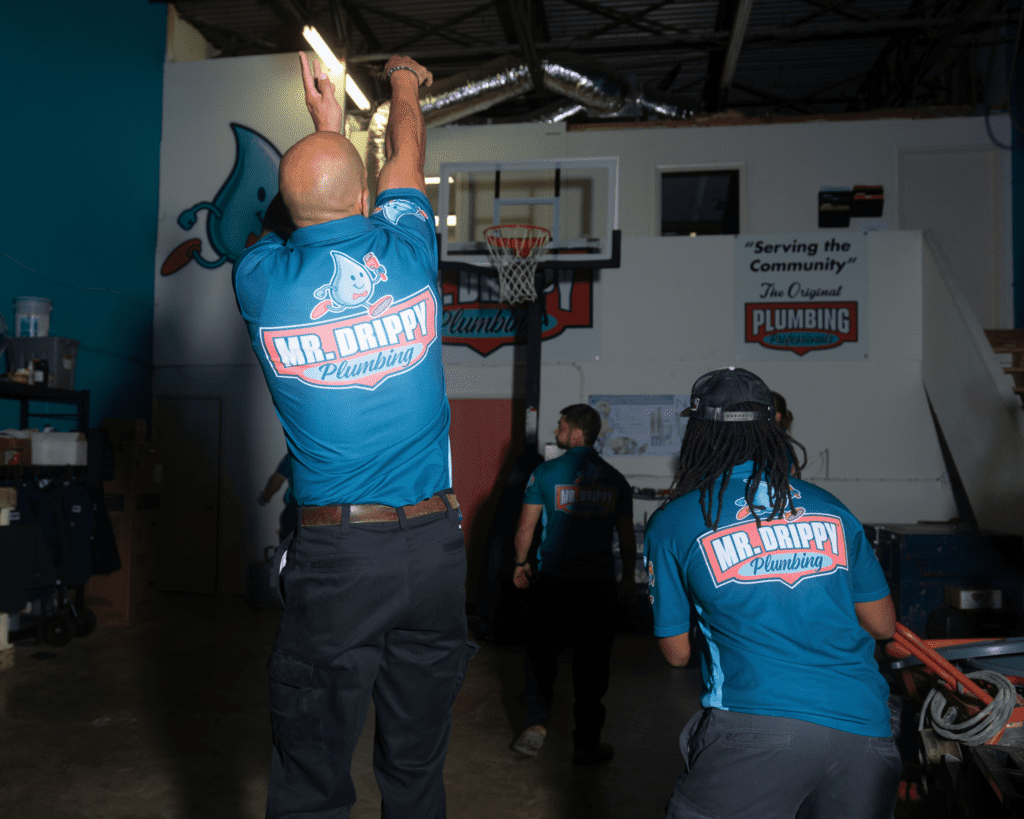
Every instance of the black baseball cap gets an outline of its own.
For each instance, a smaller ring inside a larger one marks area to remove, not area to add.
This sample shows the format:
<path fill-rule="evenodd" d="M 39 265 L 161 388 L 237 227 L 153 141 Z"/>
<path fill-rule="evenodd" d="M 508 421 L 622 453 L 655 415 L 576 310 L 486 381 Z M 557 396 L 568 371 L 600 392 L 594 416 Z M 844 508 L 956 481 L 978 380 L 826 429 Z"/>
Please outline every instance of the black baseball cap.
<path fill-rule="evenodd" d="M 682 414 L 694 419 L 718 422 L 748 422 L 774 419 L 775 410 L 772 393 L 766 384 L 756 375 L 744 369 L 731 366 L 710 372 L 698 378 L 691 389 L 690 408 Z M 749 404 L 760 404 L 765 408 L 751 409 Z M 748 405 L 734 410 L 728 409 L 738 405 Z"/>

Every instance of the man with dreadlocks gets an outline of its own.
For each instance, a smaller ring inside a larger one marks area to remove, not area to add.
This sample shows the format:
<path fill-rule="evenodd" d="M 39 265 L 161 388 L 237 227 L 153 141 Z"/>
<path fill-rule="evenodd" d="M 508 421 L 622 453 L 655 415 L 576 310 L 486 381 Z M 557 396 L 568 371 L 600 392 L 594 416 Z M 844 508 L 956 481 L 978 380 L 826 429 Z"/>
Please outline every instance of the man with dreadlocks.
<path fill-rule="evenodd" d="M 772 393 L 760 378 L 745 370 L 731 367 L 706 374 L 695 383 L 671 501 L 651 517 L 644 542 L 657 639 L 667 662 L 678 667 L 689 660 L 691 610 L 701 633 L 702 710 L 690 720 L 679 738 L 685 766 L 667 806 L 667 817 L 781 819 L 892 817 L 902 765 L 891 737 L 886 685 L 873 658 L 875 641 L 892 637 L 896 621 L 885 577 L 858 521 L 834 496 L 789 474 L 799 446 L 775 420 Z"/>

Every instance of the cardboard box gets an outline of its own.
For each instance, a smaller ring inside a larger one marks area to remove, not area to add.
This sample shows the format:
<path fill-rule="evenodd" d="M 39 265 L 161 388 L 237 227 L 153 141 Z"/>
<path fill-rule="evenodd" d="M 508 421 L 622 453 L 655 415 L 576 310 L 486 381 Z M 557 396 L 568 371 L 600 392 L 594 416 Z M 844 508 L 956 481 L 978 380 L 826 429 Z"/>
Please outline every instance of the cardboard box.
<path fill-rule="evenodd" d="M 141 441 L 113 443 L 114 478 L 103 483 L 106 504 L 122 564 L 120 571 L 107 575 L 95 575 L 86 584 L 86 602 L 95 611 L 98 624 L 110 626 L 129 626 L 155 619 L 159 614 L 159 581 L 158 570 L 163 543 L 162 508 L 162 462 L 159 450 L 153 443 Z"/>
<path fill-rule="evenodd" d="M 134 495 L 160 493 L 162 489 L 162 460 L 158 447 L 152 442 L 123 442 L 111 445 L 114 463 L 114 475 L 112 479 L 104 482 L 104 491 L 109 494 L 121 494 L 133 496 L 130 505 L 135 506 Z"/>
<path fill-rule="evenodd" d="M 153 620 L 159 615 L 159 591 L 157 569 L 159 559 L 162 527 L 158 513 L 137 514 L 130 512 L 110 512 L 110 518 L 122 564 L 121 570 L 107 575 L 93 575 L 85 586 L 85 602 L 94 610 L 99 626 L 129 626 Z"/>
<path fill-rule="evenodd" d="M 962 610 L 983 609 L 1002 609 L 1002 591 L 998 589 L 986 589 L 946 586 L 944 590 L 944 603 L 954 608 Z"/>
<path fill-rule="evenodd" d="M 22 438 L 0 437 L 0 465 L 30 466 L 32 461 L 31 438 Z"/>
<path fill-rule="evenodd" d="M 111 443 L 142 442 L 147 441 L 147 422 L 143 419 L 117 419 L 107 418 L 102 420 L 102 425 L 107 431 Z"/>

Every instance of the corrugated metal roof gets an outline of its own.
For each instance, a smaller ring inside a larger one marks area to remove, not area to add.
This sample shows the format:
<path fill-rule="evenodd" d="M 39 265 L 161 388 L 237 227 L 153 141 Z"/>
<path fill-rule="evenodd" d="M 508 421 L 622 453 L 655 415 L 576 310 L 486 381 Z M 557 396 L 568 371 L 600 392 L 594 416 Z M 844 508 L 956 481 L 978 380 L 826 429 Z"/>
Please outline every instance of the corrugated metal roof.
<path fill-rule="evenodd" d="M 534 51 L 542 58 L 553 50 L 570 50 L 637 89 L 654 89 L 689 99 L 695 108 L 704 107 L 710 54 L 727 46 L 731 27 L 716 28 L 721 3 L 711 0 L 454 0 L 434 4 L 410 0 L 180 0 L 175 8 L 226 55 L 292 51 L 305 47 L 300 35 L 303 23 L 314 23 L 329 42 L 341 48 L 331 4 L 338 5 L 348 38 L 350 59 L 371 54 L 379 59 L 396 50 L 422 60 L 440 80 L 504 54 L 526 60 L 513 16 L 529 9 Z M 920 104 L 951 104 L 955 100 L 943 98 L 943 72 L 955 71 L 954 62 L 984 65 L 988 61 L 976 59 L 980 40 L 1000 48 L 1014 40 L 1022 0 L 976 0 L 959 4 L 960 17 L 941 10 L 953 4 L 895 0 L 753 0 L 733 83 L 724 105 L 753 113 L 794 113 L 899 104 L 904 97 Z M 901 48 L 903 76 L 887 77 L 878 56 L 896 43 Z M 868 76 L 873 81 L 877 99 L 854 98 Z M 901 88 L 900 83 L 919 83 L 930 70 L 930 87 Z M 977 88 L 987 87 L 986 77 L 978 77 Z M 935 53 L 936 42 L 944 44 L 945 52 Z M 543 94 L 535 93 L 537 106 L 544 103 Z"/>

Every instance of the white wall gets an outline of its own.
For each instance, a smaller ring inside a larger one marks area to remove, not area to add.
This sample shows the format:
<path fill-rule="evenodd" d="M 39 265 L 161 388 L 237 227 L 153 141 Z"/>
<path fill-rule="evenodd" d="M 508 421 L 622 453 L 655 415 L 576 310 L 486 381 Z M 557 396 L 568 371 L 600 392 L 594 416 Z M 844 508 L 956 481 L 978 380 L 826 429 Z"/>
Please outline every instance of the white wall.
<path fill-rule="evenodd" d="M 996 362 L 991 345 L 969 302 L 952 277 L 948 257 L 929 233 L 925 245 L 923 279 L 925 286 L 923 309 L 924 358 L 922 364 L 923 381 L 960 476 L 978 525 L 984 529 L 1024 534 L 1024 418 L 1019 397 L 1013 392 L 1011 379 Z"/>
<path fill-rule="evenodd" d="M 624 238 L 621 270 L 602 272 L 595 304 L 595 325 L 602 330 L 600 359 L 545 364 L 541 370 L 540 441 L 549 441 L 561 406 L 587 400 L 590 394 L 686 394 L 697 377 L 714 368 L 731 365 L 746 366 L 785 396 L 795 417 L 793 435 L 807 448 L 809 465 L 804 476 L 838 496 L 865 522 L 911 522 L 948 519 L 956 514 L 921 380 L 921 237 L 917 232 L 876 232 L 869 235 L 871 308 L 866 329 L 871 352 L 865 361 L 816 362 L 812 355 L 748 364 L 737 356 L 733 315 L 733 237 Z M 478 367 L 449 367 L 449 395 L 457 398 L 507 396 L 513 368 L 482 364 Z M 635 486 L 668 487 L 674 470 L 674 459 L 642 456 L 608 456 Z M 651 502 L 637 501 L 637 520 L 657 507 Z"/>
<path fill-rule="evenodd" d="M 917 232 L 896 232 L 900 193 L 897 156 L 900 150 L 948 146 L 963 148 L 990 146 L 982 119 L 879 120 L 719 127 L 651 127 L 567 131 L 564 125 L 445 127 L 428 133 L 428 176 L 444 161 L 606 156 L 620 156 L 620 225 L 623 235 L 622 268 L 600 272 L 594 295 L 595 330 L 579 330 L 596 336 L 589 353 L 558 362 L 545 353 L 540 414 L 541 442 L 565 404 L 587 399 L 591 393 L 638 394 L 686 393 L 697 376 L 714 367 L 744 363 L 735 356 L 732 237 L 658 237 L 658 168 L 742 166 L 741 228 L 745 234 L 817 231 L 817 192 L 822 185 L 882 184 L 886 192 L 885 211 L 869 241 L 869 358 L 854 362 L 816 362 L 813 353 L 749 366 L 787 397 L 795 416 L 794 435 L 807 446 L 811 463 L 805 474 L 839 496 L 865 522 L 945 520 L 956 514 L 921 384 L 921 239 Z M 230 265 L 211 271 L 193 264 L 165 278 L 158 268 L 187 235 L 174 221 L 183 210 L 213 197 L 230 171 L 234 149 L 229 121 L 256 127 L 282 151 L 308 131 L 294 57 L 280 56 L 167 64 L 158 248 L 156 261 L 155 391 L 159 394 L 224 396 L 222 534 L 236 540 L 240 560 L 257 558 L 274 537 L 276 513 L 251 504 L 284 450 L 284 440 L 230 291 Z M 512 357 L 497 355 L 447 366 L 451 397 L 511 397 Z M 667 487 L 674 467 L 670 458 L 618 457 L 615 464 L 639 486 Z M 1010 259 L 1009 227 L 999 231 L 1002 259 Z M 1000 184 L 1009 191 L 1009 170 L 1000 157 Z M 1006 118 L 995 118 L 994 127 L 1006 137 Z M 654 509 L 639 502 L 637 518 Z"/>

